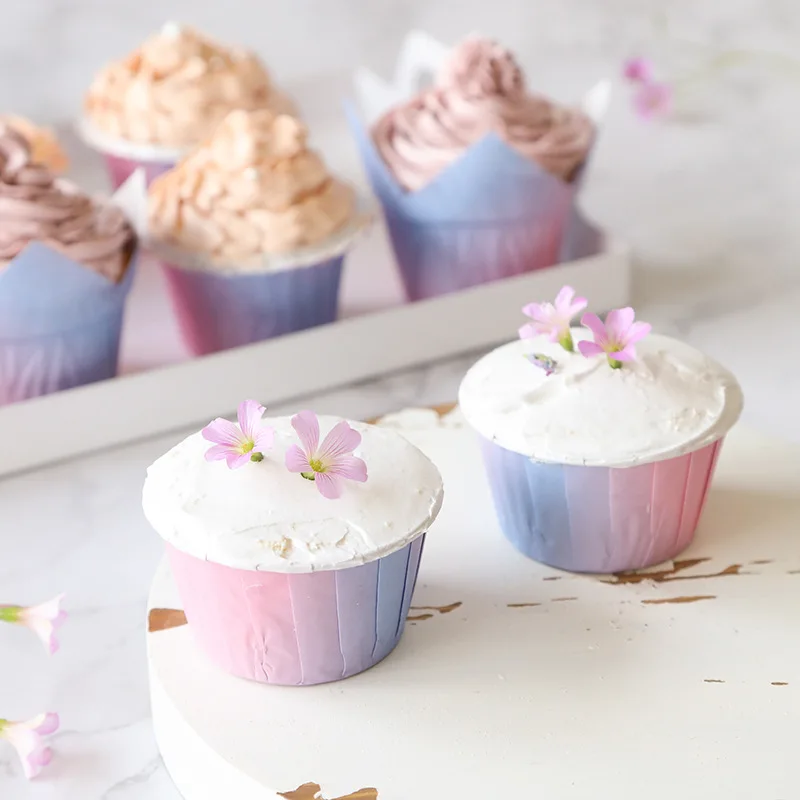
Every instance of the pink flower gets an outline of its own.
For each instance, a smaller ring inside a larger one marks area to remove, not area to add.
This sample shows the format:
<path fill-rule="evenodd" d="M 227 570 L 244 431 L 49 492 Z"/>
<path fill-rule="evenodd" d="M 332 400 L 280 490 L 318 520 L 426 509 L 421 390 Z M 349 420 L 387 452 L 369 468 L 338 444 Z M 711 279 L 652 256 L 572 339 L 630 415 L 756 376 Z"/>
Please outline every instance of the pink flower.
<path fill-rule="evenodd" d="M 59 728 L 59 719 L 56 713 L 43 713 L 28 721 L 14 722 L 0 719 L 0 739 L 6 739 L 15 747 L 21 760 L 25 777 L 29 779 L 36 777 L 44 767 L 50 763 L 52 756 L 52 751 L 44 743 L 43 737 L 53 733 Z"/>
<path fill-rule="evenodd" d="M 623 66 L 623 76 L 629 81 L 637 83 L 648 83 L 652 81 L 654 76 L 654 70 L 652 62 L 649 59 L 641 57 L 627 59 Z"/>
<path fill-rule="evenodd" d="M 673 88 L 667 84 L 654 82 L 648 82 L 639 86 L 633 96 L 633 105 L 638 114 L 645 119 L 650 119 L 658 115 L 664 115 L 671 109 L 673 97 Z"/>
<path fill-rule="evenodd" d="M 226 419 L 217 418 L 202 430 L 202 437 L 216 444 L 207 450 L 205 457 L 207 461 L 225 460 L 229 469 L 236 469 L 249 462 L 259 462 L 263 460 L 265 452 L 272 447 L 274 439 L 274 428 L 259 425 L 265 408 L 253 400 L 247 400 L 238 405 L 238 426 Z"/>
<path fill-rule="evenodd" d="M 605 325 L 596 314 L 588 313 L 583 315 L 581 323 L 592 331 L 595 341 L 581 341 L 578 346 L 581 354 L 587 357 L 606 354 L 611 368 L 621 368 L 623 362 L 631 361 L 636 358 L 635 344 L 651 332 L 651 325 L 643 322 L 634 322 L 635 314 L 633 308 L 628 307 L 611 311 L 607 314 Z"/>
<path fill-rule="evenodd" d="M 587 307 L 588 301 L 582 297 L 575 297 L 575 290 L 569 286 L 564 286 L 558 293 L 553 304 L 549 303 L 532 303 L 525 306 L 522 310 L 525 315 L 533 319 L 533 322 L 523 325 L 519 330 L 520 337 L 524 339 L 533 338 L 540 335 L 545 335 L 553 342 L 558 342 L 566 351 L 573 351 L 574 347 L 570 329 L 571 322 L 574 316 Z"/>
<path fill-rule="evenodd" d="M 65 594 L 60 594 L 51 600 L 38 605 L 29 607 L 9 605 L 0 606 L 0 621 L 23 625 L 38 635 L 51 655 L 58 650 L 59 644 L 55 634 L 57 629 L 67 619 L 67 613 L 60 608 Z"/>
<path fill-rule="evenodd" d="M 301 474 L 304 478 L 314 481 L 320 493 L 328 499 L 335 499 L 341 496 L 343 479 L 365 482 L 367 478 L 367 470 L 365 462 L 352 454 L 361 442 L 361 435 L 345 421 L 340 422 L 328 433 L 321 446 L 319 444 L 320 433 L 319 422 L 315 414 L 309 411 L 302 411 L 292 418 L 291 423 L 300 438 L 302 446 L 292 445 L 286 452 L 285 462 L 288 469 L 292 472 Z"/>

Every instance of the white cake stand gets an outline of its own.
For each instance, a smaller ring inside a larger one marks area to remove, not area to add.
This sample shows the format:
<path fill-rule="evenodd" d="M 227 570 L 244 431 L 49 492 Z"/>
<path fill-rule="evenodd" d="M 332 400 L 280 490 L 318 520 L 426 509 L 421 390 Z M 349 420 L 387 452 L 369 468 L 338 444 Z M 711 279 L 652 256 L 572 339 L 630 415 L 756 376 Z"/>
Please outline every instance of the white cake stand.
<path fill-rule="evenodd" d="M 265 686 L 227 676 L 208 663 L 194 646 L 165 564 L 154 579 L 150 601 L 149 659 L 155 732 L 167 767 L 186 800 L 512 800 L 673 800 L 677 797 L 755 800 L 791 800 L 800 796 L 800 775 L 795 765 L 800 719 L 800 450 L 739 429 L 729 436 L 697 540 L 681 560 L 641 575 L 619 579 L 570 575 L 543 567 L 518 555 L 498 532 L 474 439 L 454 415 L 441 421 L 434 412 L 405 412 L 390 419 L 437 462 L 445 477 L 446 505 L 427 543 L 409 627 L 398 649 L 378 667 L 346 681 L 315 687 L 285 688 Z"/>

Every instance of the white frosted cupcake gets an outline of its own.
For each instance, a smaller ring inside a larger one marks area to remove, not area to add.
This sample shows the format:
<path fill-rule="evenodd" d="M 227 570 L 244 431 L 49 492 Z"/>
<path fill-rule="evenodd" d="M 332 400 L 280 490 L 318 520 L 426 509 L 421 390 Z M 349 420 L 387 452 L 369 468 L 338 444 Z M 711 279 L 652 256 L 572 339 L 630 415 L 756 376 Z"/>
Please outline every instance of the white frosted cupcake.
<path fill-rule="evenodd" d="M 533 304 L 526 308 L 535 321 L 521 331 L 527 338 L 500 347 L 473 365 L 460 386 L 459 399 L 464 416 L 482 438 L 484 456 L 498 516 L 504 533 L 521 552 L 544 563 L 572 571 L 604 573 L 641 568 L 676 557 L 693 539 L 724 436 L 737 420 L 744 404 L 741 390 L 732 373 L 692 347 L 665 336 L 648 335 L 649 326 L 635 322 L 632 308 L 609 312 L 604 325 L 594 314 L 585 314 L 582 320 L 590 329 L 569 328 L 571 317 L 586 305 L 566 286 L 555 304 Z"/>
<path fill-rule="evenodd" d="M 289 685 L 306 685 L 339 680 L 367 669 L 386 657 L 399 641 L 411 601 L 426 532 L 438 513 L 443 497 L 442 479 L 434 465 L 401 435 L 380 427 L 302 412 L 296 416 L 261 420 L 264 408 L 248 400 L 239 408 L 239 425 L 220 419 L 178 444 L 149 468 L 143 494 L 145 516 L 164 539 L 187 618 L 199 646 L 226 671 L 259 682 Z"/>

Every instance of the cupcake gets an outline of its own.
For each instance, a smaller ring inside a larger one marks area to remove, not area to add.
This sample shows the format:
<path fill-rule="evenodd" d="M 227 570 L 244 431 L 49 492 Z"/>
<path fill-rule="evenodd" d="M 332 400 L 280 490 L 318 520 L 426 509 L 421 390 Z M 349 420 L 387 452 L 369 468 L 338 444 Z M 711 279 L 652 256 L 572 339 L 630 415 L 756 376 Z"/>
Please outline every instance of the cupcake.
<path fill-rule="evenodd" d="M 431 86 L 382 115 L 366 133 L 356 119 L 352 121 L 370 181 L 383 206 L 396 257 L 409 298 L 415 301 L 556 264 L 563 260 L 594 254 L 600 249 L 600 236 L 583 221 L 574 205 L 582 171 L 592 149 L 596 131 L 593 121 L 584 111 L 563 107 L 527 89 L 521 68 L 510 53 L 492 40 L 471 37 L 455 48 Z"/>
<path fill-rule="evenodd" d="M 4 124 L 11 128 L 21 135 L 28 141 L 31 151 L 31 158 L 35 163 L 44 165 L 57 175 L 65 172 L 69 165 L 69 160 L 57 137 L 52 130 L 37 125 L 24 117 L 10 115 L 0 115 L 0 125 Z"/>
<path fill-rule="evenodd" d="M 731 373 L 696 349 L 669 337 L 649 334 L 649 325 L 635 321 L 632 308 L 610 311 L 603 323 L 594 313 L 582 316 L 583 328 L 570 328 L 570 319 L 587 305 L 566 286 L 554 304 L 532 304 L 525 309 L 534 320 L 521 330 L 522 339 L 500 347 L 480 360 L 469 370 L 460 387 L 459 400 L 465 418 L 480 436 L 490 485 L 501 529 L 515 547 L 530 558 L 573 572 L 606 573 L 644 568 L 676 557 L 694 537 L 724 437 L 740 416 L 743 404 L 742 391 Z"/>
<path fill-rule="evenodd" d="M 149 190 L 149 242 L 163 264 L 173 302 L 187 346 L 197 356 L 278 336 L 336 320 L 344 254 L 365 220 L 357 211 L 353 188 L 331 176 L 319 156 L 307 148 L 305 127 L 295 118 L 266 111 L 231 111 L 211 137 L 170 171 L 155 180 Z"/>
<path fill-rule="evenodd" d="M 201 651 L 225 671 L 257 682 L 286 685 L 308 685 L 340 680 L 370 668 L 387 656 L 399 642 L 411 601 L 426 533 L 437 515 L 443 498 L 442 479 L 434 465 L 402 436 L 385 428 L 302 412 L 296 416 L 261 420 L 264 409 L 252 400 L 239 406 L 238 425 L 220 418 L 180 443 L 149 467 L 143 491 L 144 515 L 165 540 L 169 559 L 190 628 Z"/>
<path fill-rule="evenodd" d="M 85 140 L 105 157 L 112 183 L 118 187 L 136 167 L 143 167 L 149 180 L 175 164 L 182 155 L 209 135 L 230 110 L 267 108 L 277 112 L 291 112 L 293 107 L 286 97 L 274 87 L 264 66 L 254 54 L 242 49 L 226 47 L 201 35 L 193 29 L 170 23 L 123 60 L 109 64 L 97 75 L 86 96 L 81 131 Z"/>
<path fill-rule="evenodd" d="M 116 372 L 124 302 L 130 286 L 135 235 L 123 212 L 114 205 L 93 200 L 74 186 L 55 178 L 47 167 L 34 161 L 29 142 L 9 126 L 0 124 L 0 403 L 12 402 L 115 376 Z"/>

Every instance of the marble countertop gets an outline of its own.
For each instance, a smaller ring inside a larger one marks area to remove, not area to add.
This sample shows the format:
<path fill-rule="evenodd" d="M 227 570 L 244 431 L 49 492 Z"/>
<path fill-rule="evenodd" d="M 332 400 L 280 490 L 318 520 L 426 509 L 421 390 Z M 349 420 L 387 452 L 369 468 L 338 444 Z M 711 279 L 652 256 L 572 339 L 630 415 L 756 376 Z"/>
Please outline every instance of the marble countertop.
<path fill-rule="evenodd" d="M 637 261 L 635 292 L 638 315 L 664 333 L 676 334 L 722 361 L 740 377 L 746 396 L 744 423 L 800 443 L 800 372 L 791 338 L 800 301 L 800 229 L 796 222 L 800 196 L 796 79 L 766 71 L 755 61 L 724 76 L 704 79 L 683 94 L 673 119 L 646 126 L 632 116 L 623 95 L 617 96 L 585 189 L 584 206 L 604 227 L 632 243 Z M 63 727 L 54 739 L 55 760 L 39 780 L 26 784 L 12 753 L 0 748 L 0 797 L 12 800 L 174 800 L 178 797 L 160 761 L 150 726 L 145 655 L 144 613 L 149 582 L 161 554 L 161 541 L 146 527 L 139 505 L 144 468 L 180 436 L 181 432 L 0 481 L 3 524 L 0 581 L 4 601 L 36 602 L 65 590 L 70 618 L 61 635 L 62 651 L 49 659 L 31 634 L 6 626 L 0 629 L 0 711 L 9 718 L 25 718 L 46 709 L 59 711 Z M 687 47 L 670 46 L 671 38 L 692 36 L 711 52 L 744 47 L 790 52 L 800 24 L 800 10 L 787 0 L 675 3 L 675 21 L 669 37 L 658 34 L 659 0 L 614 0 L 601 6 L 576 0 L 541 0 L 533 11 L 525 0 L 502 0 L 507 12 L 499 23 L 495 3 L 397 0 L 386 14 L 369 0 L 326 2 L 307 0 L 301 10 L 326 42 L 310 60 L 301 59 L 287 42 L 303 40 L 308 30 L 289 19 L 285 46 L 270 33 L 274 62 L 286 64 L 280 76 L 302 103 L 323 150 L 346 174 L 357 174 L 356 157 L 334 99 L 347 87 L 349 71 L 361 61 L 388 71 L 394 49 L 409 26 L 422 26 L 450 41 L 476 27 L 495 33 L 526 54 L 527 74 L 542 77 L 542 88 L 571 98 L 599 77 L 616 72 L 620 59 L 635 47 L 663 55 L 670 69 L 681 70 Z M 63 121 L 98 62 L 121 53 L 164 19 L 163 4 L 148 0 L 107 3 L 38 0 L 14 6 L 14 20 L 1 31 L 2 55 L 13 68 L 46 87 L 35 100 L 29 86 L 8 86 L 4 102 L 17 111 Z M 451 401 L 472 355 L 293 403 L 325 412 L 365 418 L 402 407 Z M 174 1 L 169 8 L 225 36 L 261 3 L 237 0 L 215 11 L 190 11 L 196 4 Z M 55 56 L 66 65 L 51 81 Z M 453 22 L 456 17 L 470 20 L 466 28 Z M 318 61 L 333 65 L 324 76 Z"/>

